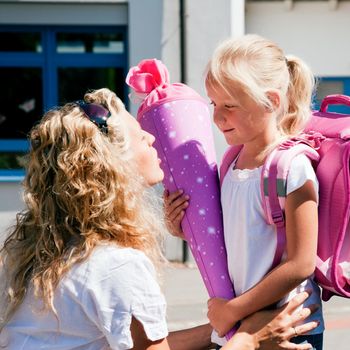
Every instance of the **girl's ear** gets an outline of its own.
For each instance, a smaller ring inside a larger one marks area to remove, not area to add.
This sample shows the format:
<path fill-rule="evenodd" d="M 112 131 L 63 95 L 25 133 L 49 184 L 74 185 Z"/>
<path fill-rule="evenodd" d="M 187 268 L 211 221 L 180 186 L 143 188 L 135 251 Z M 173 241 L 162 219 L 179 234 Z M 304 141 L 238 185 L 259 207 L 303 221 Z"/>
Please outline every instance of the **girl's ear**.
<path fill-rule="evenodd" d="M 280 105 L 280 96 L 278 92 L 276 91 L 268 91 L 266 94 L 268 99 L 270 100 L 272 107 L 269 111 L 272 112 L 278 109 L 279 109 Z"/>

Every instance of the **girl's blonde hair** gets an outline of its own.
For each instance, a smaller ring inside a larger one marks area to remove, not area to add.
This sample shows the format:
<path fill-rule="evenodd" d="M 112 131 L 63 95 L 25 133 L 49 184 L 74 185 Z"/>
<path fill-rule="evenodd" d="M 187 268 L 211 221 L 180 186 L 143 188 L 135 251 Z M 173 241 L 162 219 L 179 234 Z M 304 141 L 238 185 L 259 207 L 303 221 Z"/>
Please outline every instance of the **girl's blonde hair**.
<path fill-rule="evenodd" d="M 86 259 L 99 242 L 107 242 L 142 250 L 156 263 L 162 257 L 157 238 L 162 234 L 163 228 L 161 207 L 149 201 L 157 201 L 146 187 L 133 164 L 128 131 L 119 115 L 124 109 L 124 105 L 116 95 L 107 89 L 100 89 L 85 95 L 85 101 L 104 105 L 112 114 L 108 121 L 108 135 L 103 134 L 86 116 L 77 104 L 69 103 L 60 108 L 47 112 L 40 123 L 31 130 L 30 137 L 31 148 L 24 184 L 24 198 L 27 209 L 17 215 L 17 223 L 1 249 L 1 259 L 8 282 L 5 293 L 7 308 L 2 316 L 1 330 L 11 317 L 23 300 L 30 285 L 34 287 L 34 294 L 43 300 L 45 309 L 51 308 L 55 312 L 53 301 L 54 290 L 62 277 L 73 265 Z"/>
<path fill-rule="evenodd" d="M 246 35 L 236 39 L 230 39 L 222 43 L 215 51 L 207 67 L 205 85 L 214 89 L 223 89 L 228 95 L 237 99 L 234 90 L 238 89 L 258 104 L 270 110 L 274 108 L 273 103 L 269 97 L 269 92 L 278 93 L 280 98 L 280 107 L 276 113 L 278 129 L 280 133 L 280 140 L 298 133 L 302 130 L 311 114 L 311 101 L 314 88 L 314 77 L 311 71 L 303 61 L 293 56 L 285 56 L 282 50 L 274 43 L 257 35 Z"/>

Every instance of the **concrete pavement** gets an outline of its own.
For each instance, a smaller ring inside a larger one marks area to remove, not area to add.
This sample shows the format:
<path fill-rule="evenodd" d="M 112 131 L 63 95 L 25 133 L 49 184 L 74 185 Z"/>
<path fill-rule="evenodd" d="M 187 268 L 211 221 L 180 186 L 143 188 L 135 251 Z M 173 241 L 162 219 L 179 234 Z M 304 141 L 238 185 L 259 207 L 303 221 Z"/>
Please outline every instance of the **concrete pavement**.
<path fill-rule="evenodd" d="M 190 327 L 207 322 L 206 315 L 206 303 L 208 296 L 198 270 L 194 265 L 187 266 L 179 263 L 170 263 L 165 270 L 163 288 L 168 304 L 168 323 L 170 331 Z M 324 343 L 324 350 L 350 350 L 350 299 L 346 299 L 338 297 L 334 297 L 329 301 L 323 304 L 324 314 L 326 325 L 326 329 Z"/>

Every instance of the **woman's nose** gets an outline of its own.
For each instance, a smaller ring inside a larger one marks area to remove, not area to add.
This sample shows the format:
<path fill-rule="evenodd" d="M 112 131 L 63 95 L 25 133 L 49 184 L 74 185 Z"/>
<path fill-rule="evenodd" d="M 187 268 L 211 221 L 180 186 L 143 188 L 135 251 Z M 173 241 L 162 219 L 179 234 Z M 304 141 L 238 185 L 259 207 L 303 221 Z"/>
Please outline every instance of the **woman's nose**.
<path fill-rule="evenodd" d="M 149 144 L 152 145 L 153 145 L 154 141 L 155 143 L 155 138 L 152 134 L 148 133 L 147 132 L 148 136 Z"/>

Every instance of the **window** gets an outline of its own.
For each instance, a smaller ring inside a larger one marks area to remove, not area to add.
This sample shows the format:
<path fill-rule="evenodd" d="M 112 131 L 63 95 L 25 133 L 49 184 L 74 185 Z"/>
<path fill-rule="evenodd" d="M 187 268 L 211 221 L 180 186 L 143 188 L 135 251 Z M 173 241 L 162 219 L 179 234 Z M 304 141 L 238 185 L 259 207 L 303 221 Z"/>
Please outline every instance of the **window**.
<path fill-rule="evenodd" d="M 125 79 L 127 66 L 126 26 L 98 26 L 94 27 L 76 26 L 0 26 L 0 172 L 0 180 L 16 181 L 24 175 L 25 154 L 28 150 L 27 135 L 31 128 L 42 116 L 44 112 L 54 106 L 63 104 L 69 101 L 80 99 L 87 90 L 107 87 L 116 92 L 119 97 L 127 104 Z"/>
<path fill-rule="evenodd" d="M 118 53 L 124 53 L 124 45 L 123 36 L 119 33 L 57 33 L 57 39 L 56 52 L 61 53 L 111 53 L 109 54 Z"/>
<path fill-rule="evenodd" d="M 325 97 L 332 94 L 339 94 L 350 95 L 350 77 L 319 77 L 318 81 L 316 94 L 314 100 L 314 108 L 319 109 L 321 103 L 324 98 Z M 350 114 L 350 107 L 342 105 L 332 105 L 328 107 L 328 111 L 333 112 Z"/>
<path fill-rule="evenodd" d="M 20 31 L 13 32 L 9 31 L 5 32 L 5 31 L 0 32 L 0 41 L 2 44 L 0 47 L 0 52 L 42 52 L 41 39 L 41 34 L 39 31 L 30 33 L 24 32 Z"/>

